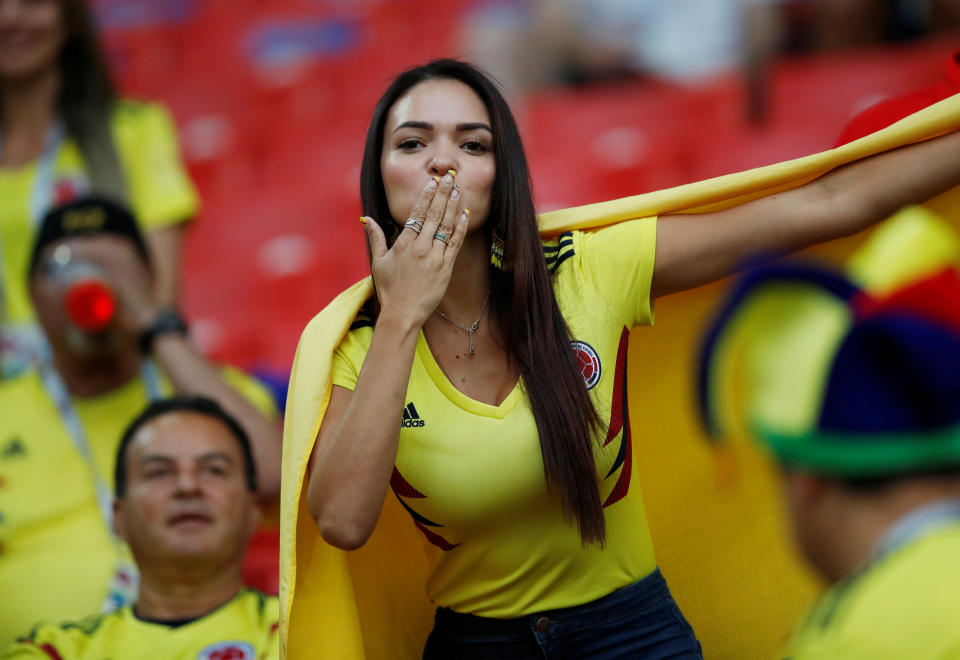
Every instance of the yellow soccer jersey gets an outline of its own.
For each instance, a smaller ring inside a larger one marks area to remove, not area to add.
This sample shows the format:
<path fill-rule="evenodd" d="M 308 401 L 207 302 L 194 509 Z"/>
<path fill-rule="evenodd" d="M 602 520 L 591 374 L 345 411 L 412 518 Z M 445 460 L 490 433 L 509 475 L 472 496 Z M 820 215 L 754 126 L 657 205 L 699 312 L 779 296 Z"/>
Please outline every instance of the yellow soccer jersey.
<path fill-rule="evenodd" d="M 784 656 L 791 660 L 841 659 L 846 660 L 960 660 L 960 571 L 956 568 L 960 553 L 960 523 L 954 523 L 922 536 L 859 574 L 837 584 L 823 596 L 795 633 Z"/>
<path fill-rule="evenodd" d="M 93 616 L 77 622 L 39 625 L 27 636 L 7 646 L 0 656 L 5 660 L 37 659 L 50 660 L 102 660 L 106 658 L 121 660 L 272 660 L 279 658 L 278 623 L 279 611 L 278 600 L 251 589 L 243 589 L 235 598 L 204 617 L 182 625 L 172 626 L 139 620 L 128 605 L 108 614 Z"/>
<path fill-rule="evenodd" d="M 198 197 L 181 162 L 174 127 L 169 115 L 161 106 L 122 100 L 116 107 L 112 119 L 112 131 L 125 176 L 131 206 L 142 228 L 146 231 L 189 219 L 197 213 Z M 36 228 L 30 211 L 38 175 L 38 162 L 16 169 L 0 169 L 0 244 L 2 248 L 2 276 L 5 283 L 4 304 L 0 319 L 8 323 L 29 323 L 34 316 L 27 292 L 27 268 Z M 80 151 L 72 140 L 64 139 L 55 160 L 50 204 L 62 203 L 86 192 L 88 184 Z"/>
<path fill-rule="evenodd" d="M 652 322 L 650 291 L 655 252 L 656 220 L 648 218 L 593 232 L 571 232 L 543 245 L 559 305 L 570 329 L 574 350 L 604 427 L 596 439 L 596 457 L 607 527 L 606 548 L 583 547 L 576 527 L 565 522 L 559 503 L 547 490 L 537 428 L 520 383 L 498 407 L 467 398 L 448 381 L 420 334 L 403 412 L 397 461 L 391 484 L 392 490 L 428 543 L 444 550 L 432 568 L 426 589 L 432 602 L 462 612 L 497 618 L 517 617 L 535 611 L 582 604 L 603 596 L 650 573 L 656 567 L 639 487 L 631 479 L 634 461 L 627 408 L 626 375 L 627 339 L 631 327 Z M 352 390 L 374 332 L 369 322 L 359 318 L 337 350 L 332 369 L 334 383 Z"/>
<path fill-rule="evenodd" d="M 100 611 L 117 561 L 117 549 L 102 520 L 90 476 L 38 374 L 32 370 L 0 384 L 0 518 L 0 646 L 40 621 L 77 619 Z M 115 455 L 123 429 L 150 401 L 144 379 L 138 378 L 104 395 L 90 399 L 73 400 L 100 471 L 112 492 Z M 265 414 L 274 418 L 277 412 L 265 388 L 235 369 L 225 369 L 222 376 Z M 173 392 L 168 382 L 161 377 L 161 390 L 165 395 Z"/>

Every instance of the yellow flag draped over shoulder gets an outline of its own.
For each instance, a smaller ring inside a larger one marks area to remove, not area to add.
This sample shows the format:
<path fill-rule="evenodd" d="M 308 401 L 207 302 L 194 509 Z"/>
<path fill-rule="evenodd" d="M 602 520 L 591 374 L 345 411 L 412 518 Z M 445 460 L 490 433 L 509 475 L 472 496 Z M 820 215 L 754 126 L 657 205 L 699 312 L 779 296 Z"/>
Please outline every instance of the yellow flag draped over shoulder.
<path fill-rule="evenodd" d="M 284 427 L 280 575 L 282 653 L 292 660 L 305 658 L 381 660 L 419 658 L 432 623 L 433 607 L 427 599 L 424 588 L 432 546 L 426 543 L 394 498 L 387 496 L 376 530 L 362 549 L 347 553 L 324 543 L 305 503 L 309 457 L 331 392 L 330 373 L 332 353 L 349 328 L 359 308 L 373 291 L 369 278 L 349 287 L 308 324 L 302 335 L 293 366 Z M 539 218 L 541 232 L 548 236 L 572 229 L 597 228 L 627 220 L 670 213 L 698 213 L 730 207 L 756 198 L 797 187 L 847 163 L 960 128 L 960 94 L 918 112 L 881 131 L 841 147 L 815 155 L 661 191 L 543 214 Z M 673 593 L 681 604 L 697 602 L 717 620 L 726 637 L 748 639 L 755 633 L 749 612 L 732 608 L 718 589 L 705 594 L 681 578 L 673 582 Z M 656 516 L 650 520 L 658 555 L 665 547 L 672 566 L 684 567 L 683 550 L 687 541 L 681 533 L 673 540 L 657 533 Z M 713 539 L 704 538 L 703 529 L 715 530 L 715 523 L 699 526 L 697 506 L 690 506 L 681 529 L 701 529 L 695 543 L 724 548 L 720 530 Z M 719 559 L 710 569 L 719 573 L 726 568 Z M 743 579 L 764 580 L 758 570 Z M 730 576 L 730 593 L 736 590 L 736 580 Z M 642 433 L 642 420 L 635 432 Z"/>

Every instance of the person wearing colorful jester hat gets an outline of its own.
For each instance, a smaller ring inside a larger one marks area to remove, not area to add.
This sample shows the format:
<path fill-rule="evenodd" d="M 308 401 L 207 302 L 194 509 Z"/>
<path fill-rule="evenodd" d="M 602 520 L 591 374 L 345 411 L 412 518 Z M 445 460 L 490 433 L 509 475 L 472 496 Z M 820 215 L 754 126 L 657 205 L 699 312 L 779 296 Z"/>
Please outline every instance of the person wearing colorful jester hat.
<path fill-rule="evenodd" d="M 838 274 L 812 266 L 781 264 L 748 273 L 735 287 L 705 336 L 700 362 L 699 399 L 705 425 L 714 437 L 720 436 L 722 400 L 733 388 L 722 384 L 737 328 L 753 327 L 745 358 L 736 365 L 746 372 L 749 433 L 768 448 L 778 466 L 795 539 L 803 555 L 832 585 L 797 627 L 784 654 L 785 658 L 910 659 L 960 658 L 960 464 L 960 273 L 948 267 L 881 295 L 869 294 Z M 753 312 L 753 325 L 741 323 Z"/>

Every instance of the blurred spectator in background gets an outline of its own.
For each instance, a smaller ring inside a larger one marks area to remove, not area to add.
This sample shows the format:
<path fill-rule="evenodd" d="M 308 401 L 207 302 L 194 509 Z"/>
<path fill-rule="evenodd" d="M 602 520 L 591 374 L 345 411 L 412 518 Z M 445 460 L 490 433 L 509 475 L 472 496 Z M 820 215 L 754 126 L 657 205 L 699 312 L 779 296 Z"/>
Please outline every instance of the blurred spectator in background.
<path fill-rule="evenodd" d="M 256 501 L 256 472 L 250 442 L 238 422 L 213 401 L 200 397 L 176 397 L 154 402 L 132 422 L 123 435 L 116 460 L 114 523 L 118 535 L 127 541 L 140 572 L 140 590 L 135 604 L 74 623 L 38 625 L 30 634 L 7 647 L 2 658 L 56 658 L 62 660 L 101 660 L 105 658 L 216 658 L 226 660 L 249 660 L 278 657 L 278 599 L 243 587 L 242 566 L 246 546 L 260 519 Z"/>
<path fill-rule="evenodd" d="M 726 342 L 717 340 L 748 305 L 773 305 L 762 312 L 763 330 L 752 336 L 747 361 L 753 393 L 748 420 L 753 434 L 767 444 L 782 469 L 782 480 L 796 541 L 804 555 L 833 585 L 797 628 L 786 655 L 794 660 L 827 658 L 864 659 L 923 658 L 929 660 L 960 657 L 960 629 L 956 624 L 960 595 L 960 435 L 960 274 L 952 268 L 941 269 L 881 296 L 872 295 L 831 272 L 800 266 L 778 266 L 746 276 L 735 290 L 711 330 L 703 356 L 701 388 L 708 426 L 717 429 L 714 401 L 723 391 L 710 365 L 719 362 L 714 350 Z"/>
<path fill-rule="evenodd" d="M 0 611 L 0 645 L 39 620 L 76 618 L 129 601 L 136 588 L 135 574 L 122 543 L 112 534 L 110 492 L 116 449 L 123 427 L 150 401 L 172 392 L 203 395 L 215 400 L 236 418 L 250 437 L 259 475 L 259 495 L 268 500 L 279 491 L 280 441 L 272 399 L 260 385 L 235 371 L 218 371 L 194 349 L 181 318 L 159 302 L 146 245 L 130 213 L 109 201 L 86 199 L 50 211 L 40 226 L 29 266 L 31 299 L 49 343 L 49 354 L 42 357 L 37 367 L 0 384 L 0 591 L 7 606 Z M 65 302 L 65 290 L 78 272 L 86 273 L 112 295 L 116 306 L 102 330 L 80 330 L 75 309 Z"/>
<path fill-rule="evenodd" d="M 768 58 L 779 49 L 781 25 L 780 6 L 785 0 L 657 0 L 528 0 L 524 2 L 500 2 L 491 4 L 478 13 L 467 38 L 472 57 L 512 90 L 574 82 L 585 82 L 639 74 L 684 84 L 699 84 L 719 74 L 744 71 L 751 94 L 762 94 L 762 79 Z M 760 100 L 751 99 L 751 108 L 759 108 Z"/>
<path fill-rule="evenodd" d="M 7 375 L 21 371 L 36 354 L 41 338 L 28 297 L 25 276 L 29 251 L 40 219 L 50 207 L 92 192 L 132 206 L 145 231 L 155 273 L 153 286 L 159 301 L 169 305 L 177 300 L 182 222 L 197 213 L 197 196 L 180 162 L 173 125 L 166 111 L 156 105 L 118 100 L 84 0 L 0 0 L 0 254 L 2 258 L 0 316 L 0 365 Z"/>
<path fill-rule="evenodd" d="M 956 28 L 960 23 L 960 4 L 953 0 L 817 0 L 812 3 L 813 16 L 812 27 L 813 46 L 822 49 L 866 46 L 886 41 L 900 41 L 917 38 L 933 32 Z"/>
<path fill-rule="evenodd" d="M 847 270 L 858 284 L 869 287 L 874 293 L 886 293 L 905 281 L 922 276 L 951 263 L 960 264 L 960 238 L 950 224 L 960 222 L 960 190 L 954 190 L 924 205 L 906 207 L 879 225 L 865 244 L 852 256 Z M 947 58 L 942 79 L 934 85 L 882 100 L 861 111 L 847 124 L 835 146 L 840 146 L 885 128 L 911 114 L 960 92 L 960 51 L 956 51 Z"/>
<path fill-rule="evenodd" d="M 949 57 L 945 63 L 944 74 L 941 80 L 935 85 L 890 98 L 881 100 L 862 111 L 848 123 L 835 146 L 842 145 L 882 129 L 919 110 L 960 92 L 960 49 Z"/>

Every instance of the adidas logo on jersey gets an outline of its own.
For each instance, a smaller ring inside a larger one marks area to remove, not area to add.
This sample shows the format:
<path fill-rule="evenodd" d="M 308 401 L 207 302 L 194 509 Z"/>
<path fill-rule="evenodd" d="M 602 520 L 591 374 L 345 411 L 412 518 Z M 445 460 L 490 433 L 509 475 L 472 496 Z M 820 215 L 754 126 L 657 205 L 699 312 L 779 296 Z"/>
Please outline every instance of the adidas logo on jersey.
<path fill-rule="evenodd" d="M 408 428 L 425 427 L 425 420 L 421 419 L 413 403 L 411 402 L 404 408 L 401 427 L 404 428 Z"/>

